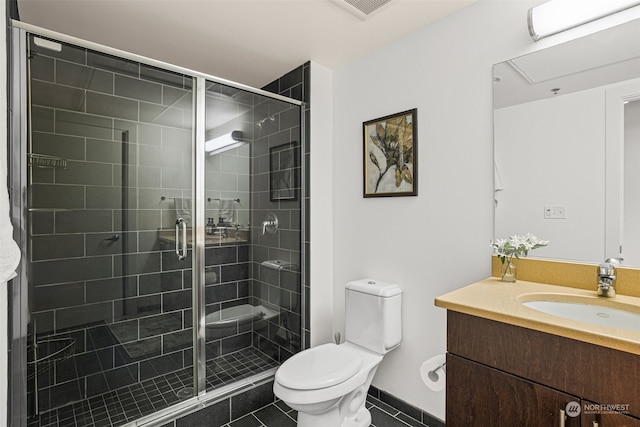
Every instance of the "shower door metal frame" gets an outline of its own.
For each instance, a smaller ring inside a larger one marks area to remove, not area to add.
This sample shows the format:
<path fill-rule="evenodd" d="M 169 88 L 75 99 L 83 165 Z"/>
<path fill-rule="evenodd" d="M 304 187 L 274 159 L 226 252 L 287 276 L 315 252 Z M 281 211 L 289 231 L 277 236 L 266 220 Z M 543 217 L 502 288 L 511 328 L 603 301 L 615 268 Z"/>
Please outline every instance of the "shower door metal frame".
<path fill-rule="evenodd" d="M 10 137 L 8 179 L 12 219 L 14 227 L 14 238 L 21 249 L 22 260 L 18 269 L 18 275 L 11 283 L 9 299 L 10 310 L 9 389 L 9 422 L 12 427 L 26 427 L 27 415 L 27 344 L 29 312 L 28 305 L 28 248 L 27 151 L 28 125 L 27 121 L 28 95 L 27 54 L 28 34 L 36 35 L 181 74 L 192 78 L 194 83 L 193 154 L 192 162 L 193 216 L 195 225 L 192 229 L 192 253 L 193 351 L 194 397 L 133 422 L 128 425 L 144 425 L 169 420 L 183 413 L 188 413 L 212 401 L 238 393 L 274 375 L 275 367 L 264 373 L 206 392 L 206 367 L 204 289 L 205 279 L 205 194 L 204 190 L 205 166 L 205 130 L 206 82 L 211 81 L 298 106 L 300 110 L 300 129 L 301 191 L 300 204 L 301 226 L 300 233 L 301 351 L 306 347 L 306 306 L 305 302 L 306 286 L 306 172 L 305 103 L 294 99 L 171 64 L 105 46 L 14 20 L 11 24 L 10 38 L 11 52 L 9 96 L 10 111 L 9 126 Z"/>
<path fill-rule="evenodd" d="M 192 255 L 193 259 L 193 290 L 192 294 L 193 302 L 193 359 L 194 395 L 203 396 L 206 392 L 206 349 L 205 345 L 206 327 L 204 303 L 205 299 L 205 219 L 205 149 L 205 140 L 206 80 L 202 77 L 195 77 L 194 110 L 195 114 L 194 141 L 195 148 L 193 159 L 193 175 L 192 173 L 194 197 L 194 219 Z"/>
<path fill-rule="evenodd" d="M 27 106 L 27 37 L 25 32 L 12 27 L 11 32 L 11 81 L 9 97 L 10 106 L 9 135 L 10 147 L 8 147 L 8 180 L 14 237 L 21 251 L 21 261 L 16 272 L 17 276 L 10 282 L 9 317 L 10 344 L 9 353 L 9 390 L 8 421 L 11 426 L 26 426 L 27 412 L 27 346 L 29 311 L 28 303 L 27 274 L 28 245 L 27 230 L 28 219 L 27 200 L 27 143 L 28 127 L 26 110 Z"/>

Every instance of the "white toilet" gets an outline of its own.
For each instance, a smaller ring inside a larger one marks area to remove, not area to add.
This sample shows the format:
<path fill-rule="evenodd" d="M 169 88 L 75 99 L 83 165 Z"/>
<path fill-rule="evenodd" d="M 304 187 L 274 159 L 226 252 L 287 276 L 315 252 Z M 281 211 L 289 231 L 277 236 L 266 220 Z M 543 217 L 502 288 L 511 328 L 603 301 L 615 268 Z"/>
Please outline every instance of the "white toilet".
<path fill-rule="evenodd" d="M 325 344 L 302 351 L 284 362 L 275 374 L 274 394 L 298 412 L 298 427 L 368 427 L 371 422 L 371 415 L 365 407 L 366 396 L 375 372 L 384 355 L 401 344 L 401 308 L 402 292 L 398 285 L 367 279 L 347 283 L 346 289 L 345 314 L 345 342 L 339 345 Z"/>

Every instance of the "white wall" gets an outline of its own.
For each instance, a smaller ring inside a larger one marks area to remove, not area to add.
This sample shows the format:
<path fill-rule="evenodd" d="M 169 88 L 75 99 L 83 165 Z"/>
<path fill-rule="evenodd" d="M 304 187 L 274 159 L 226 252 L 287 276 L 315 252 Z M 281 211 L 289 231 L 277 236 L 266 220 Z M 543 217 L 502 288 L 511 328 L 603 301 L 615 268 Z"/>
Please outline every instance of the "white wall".
<path fill-rule="evenodd" d="M 332 308 L 333 300 L 333 259 L 332 255 L 333 239 L 333 223 L 332 208 L 333 204 L 332 187 L 332 160 L 333 148 L 331 144 L 333 100 L 332 95 L 332 70 L 312 61 L 310 68 L 311 84 L 310 91 L 311 115 L 310 119 L 311 145 L 310 169 L 312 176 L 310 183 L 310 222 L 312 226 L 310 232 L 311 249 L 310 254 L 310 273 L 311 293 L 310 316 L 311 346 L 331 341 L 333 330 Z"/>
<path fill-rule="evenodd" d="M 444 420 L 444 392 L 431 392 L 421 381 L 418 371 L 422 361 L 446 350 L 446 311 L 434 306 L 434 297 L 491 275 L 489 242 L 493 235 L 492 65 L 523 53 L 534 44 L 527 34 L 526 11 L 535 2 L 513 1 L 482 1 L 334 71 L 333 195 L 334 211 L 334 324 L 343 330 L 344 286 L 350 280 L 366 277 L 395 282 L 404 289 L 403 312 L 403 341 L 401 346 L 386 356 L 372 384 Z M 418 108 L 418 197 L 362 199 L 362 122 L 409 109 Z"/>
<path fill-rule="evenodd" d="M 511 235 L 530 232 L 542 239 L 551 241 L 549 245 L 532 253 L 532 257 L 560 259 L 585 262 L 593 262 L 605 258 L 605 146 L 605 87 L 562 95 L 495 110 L 494 121 L 496 164 L 500 174 L 503 190 L 497 193 L 497 205 L 495 213 L 496 237 L 505 238 Z M 544 206 L 564 206 L 566 219 L 544 219 Z"/>

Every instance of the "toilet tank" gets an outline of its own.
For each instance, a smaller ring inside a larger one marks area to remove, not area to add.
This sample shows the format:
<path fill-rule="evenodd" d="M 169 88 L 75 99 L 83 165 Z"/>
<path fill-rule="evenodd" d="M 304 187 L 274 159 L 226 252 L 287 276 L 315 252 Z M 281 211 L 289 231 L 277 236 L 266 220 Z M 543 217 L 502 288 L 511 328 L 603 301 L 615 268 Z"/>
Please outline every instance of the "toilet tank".
<path fill-rule="evenodd" d="M 345 340 L 380 354 L 384 354 L 399 346 L 402 338 L 401 315 L 402 290 L 395 284 L 369 279 L 364 279 L 347 283 L 345 294 Z"/>

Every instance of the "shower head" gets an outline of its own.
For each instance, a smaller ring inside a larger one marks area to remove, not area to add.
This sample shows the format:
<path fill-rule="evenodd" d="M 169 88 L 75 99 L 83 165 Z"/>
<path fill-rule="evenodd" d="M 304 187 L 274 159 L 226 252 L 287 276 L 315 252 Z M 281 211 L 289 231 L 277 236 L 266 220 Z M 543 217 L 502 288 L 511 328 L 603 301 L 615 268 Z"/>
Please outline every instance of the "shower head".
<path fill-rule="evenodd" d="M 275 124 L 275 115 L 274 117 L 273 115 L 268 117 L 261 119 L 263 120 L 258 121 L 256 125 L 261 129 L 263 128 L 261 127 L 267 123 L 268 123 L 272 125 Z"/>
<path fill-rule="evenodd" d="M 243 139 L 243 131 L 236 130 L 231 132 L 215 138 L 205 141 L 205 150 L 210 156 L 214 155 L 219 154 L 228 150 L 242 146 L 250 142 L 247 140 Z"/>

